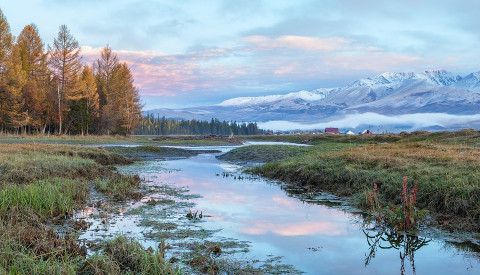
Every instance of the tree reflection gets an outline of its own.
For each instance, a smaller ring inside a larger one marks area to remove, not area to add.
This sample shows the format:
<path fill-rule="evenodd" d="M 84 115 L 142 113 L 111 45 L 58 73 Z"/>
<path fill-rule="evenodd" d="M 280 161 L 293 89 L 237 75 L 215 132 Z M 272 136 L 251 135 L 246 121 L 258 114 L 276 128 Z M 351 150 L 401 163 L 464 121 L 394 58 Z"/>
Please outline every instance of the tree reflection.
<path fill-rule="evenodd" d="M 394 249 L 399 251 L 401 264 L 400 270 L 402 275 L 405 273 L 405 258 L 409 261 L 412 267 L 413 274 L 416 274 L 414 256 L 416 251 L 428 244 L 431 240 L 413 234 L 409 234 L 405 232 L 398 232 L 395 230 L 390 230 L 386 229 L 374 234 L 370 234 L 367 231 L 363 230 L 369 246 L 369 255 L 366 254 L 365 265 L 366 266 L 374 259 L 378 248 L 383 249 Z"/>

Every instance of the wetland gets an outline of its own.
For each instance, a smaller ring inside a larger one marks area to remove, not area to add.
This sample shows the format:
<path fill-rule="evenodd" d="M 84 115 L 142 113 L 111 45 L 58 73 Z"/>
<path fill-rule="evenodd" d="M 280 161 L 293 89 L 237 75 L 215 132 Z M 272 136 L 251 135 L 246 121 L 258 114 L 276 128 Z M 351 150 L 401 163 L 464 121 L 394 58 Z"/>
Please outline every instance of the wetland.
<path fill-rule="evenodd" d="M 438 223 L 439 215 L 430 214 L 429 219 L 414 232 L 404 233 L 381 229 L 379 225 L 367 220 L 368 213 L 359 201 L 359 195 L 352 191 L 348 194 L 313 184 L 298 184 L 298 178 L 276 177 L 260 171 L 273 171 L 272 165 L 291 165 L 282 169 L 300 174 L 314 169 L 307 166 L 313 154 L 320 159 L 322 152 L 348 152 L 355 155 L 357 148 L 394 151 L 397 156 L 402 153 L 390 147 L 397 137 L 371 137 L 365 140 L 327 142 L 316 137 L 272 137 L 266 141 L 247 141 L 244 145 L 219 143 L 173 144 L 163 144 L 153 141 L 147 144 L 128 141 L 103 143 L 100 149 L 95 142 L 86 142 L 84 146 L 12 142 L 0 144 L 2 161 L 1 218 L 3 230 L 0 241 L 4 252 L 0 266 L 7 273 L 36 271 L 73 274 L 126 273 L 157 274 L 189 273 L 206 274 L 368 274 L 375 273 L 424 274 L 428 273 L 449 274 L 453 273 L 476 274 L 480 268 L 478 236 L 474 227 L 468 227 L 464 230 L 450 226 L 447 218 Z M 475 161 L 475 145 L 464 142 L 460 145 L 469 149 L 456 160 L 458 165 L 464 165 L 461 158 L 467 155 L 470 161 Z M 442 139 L 443 153 L 451 155 L 454 145 Z M 417 136 L 410 136 L 411 144 L 419 142 Z M 305 143 L 313 146 L 297 146 L 291 141 Z M 16 232 L 26 232 L 18 239 Z M 34 193 L 43 199 L 32 199 Z M 271 141 L 281 141 L 280 145 L 274 145 Z M 401 191 L 401 177 L 398 181 Z"/>

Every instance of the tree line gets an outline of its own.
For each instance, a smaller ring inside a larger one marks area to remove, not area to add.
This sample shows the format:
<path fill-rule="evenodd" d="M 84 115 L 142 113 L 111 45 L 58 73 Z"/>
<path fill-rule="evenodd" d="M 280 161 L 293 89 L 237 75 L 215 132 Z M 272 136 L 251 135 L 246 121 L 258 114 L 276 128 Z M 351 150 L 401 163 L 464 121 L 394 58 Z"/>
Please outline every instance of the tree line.
<path fill-rule="evenodd" d="M 35 24 L 26 25 L 17 38 L 12 35 L 6 18 L 0 8 L 0 132 L 20 133 L 85 134 L 91 133 L 100 134 L 132 134 L 142 121 L 141 114 L 142 107 L 132 73 L 126 63 L 119 62 L 117 56 L 108 45 L 103 48 L 99 57 L 92 65 L 83 64 L 79 43 L 70 32 L 66 25 L 61 25 L 52 45 L 46 49 Z"/>
<path fill-rule="evenodd" d="M 228 135 L 232 134 L 237 135 L 254 135 L 267 133 L 266 131 L 258 128 L 257 123 L 248 123 L 242 122 L 242 123 L 222 121 L 212 118 L 211 121 L 189 120 L 174 120 L 166 119 L 164 115 L 161 119 L 159 116 L 155 117 L 152 113 L 142 118 L 139 128 L 134 133 L 138 135 L 170 135 L 174 134 L 181 135 Z"/>

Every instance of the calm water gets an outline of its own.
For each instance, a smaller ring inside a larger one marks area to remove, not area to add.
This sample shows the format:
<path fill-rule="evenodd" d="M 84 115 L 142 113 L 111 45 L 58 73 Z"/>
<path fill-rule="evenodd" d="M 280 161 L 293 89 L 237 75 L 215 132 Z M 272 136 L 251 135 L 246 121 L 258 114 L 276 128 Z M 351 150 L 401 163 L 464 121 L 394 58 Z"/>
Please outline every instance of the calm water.
<path fill-rule="evenodd" d="M 125 172 L 138 173 L 147 180 L 149 185 L 156 186 L 168 185 L 177 188 L 189 189 L 188 194 L 199 195 L 182 198 L 189 203 L 185 208 L 201 211 L 204 216 L 201 222 L 194 226 L 218 231 L 208 238 L 228 238 L 250 242 L 250 252 L 241 256 L 250 259 L 264 260 L 270 255 L 283 257 L 282 263 L 293 265 L 298 269 L 309 274 L 400 274 L 402 266 L 401 256 L 410 249 L 414 250 L 414 266 L 417 274 L 480 274 L 480 260 L 469 252 L 465 252 L 439 239 L 423 238 L 414 238 L 406 243 L 383 236 L 383 240 L 376 238 L 367 239 L 359 215 L 343 211 L 341 207 L 330 207 L 317 203 L 307 203 L 281 189 L 278 184 L 259 178 L 253 178 L 239 172 L 240 167 L 217 160 L 214 154 L 204 154 L 188 159 L 161 161 L 148 161 L 121 168 Z M 110 218 L 108 223 L 94 225 L 84 235 L 87 239 L 115 232 L 126 232 L 138 237 L 148 231 L 148 225 L 140 223 L 141 215 L 118 215 Z M 190 221 L 184 220 L 185 212 L 179 211 L 163 216 L 162 221 L 180 221 L 186 225 Z M 405 274 L 413 274 L 412 259 L 407 256 L 404 260 Z M 160 241 L 152 237 L 145 239 L 146 245 L 154 245 Z M 366 258 L 374 250 L 374 257 L 370 257 L 369 264 L 365 266 Z M 125 209 L 138 206 L 139 202 L 134 205 L 124 205 Z M 370 235 L 376 235 L 376 231 L 366 231 Z M 393 246 L 398 246 L 387 250 L 381 248 Z M 222 152 L 230 149 L 222 146 Z M 426 243 L 418 248 L 422 242 Z"/>

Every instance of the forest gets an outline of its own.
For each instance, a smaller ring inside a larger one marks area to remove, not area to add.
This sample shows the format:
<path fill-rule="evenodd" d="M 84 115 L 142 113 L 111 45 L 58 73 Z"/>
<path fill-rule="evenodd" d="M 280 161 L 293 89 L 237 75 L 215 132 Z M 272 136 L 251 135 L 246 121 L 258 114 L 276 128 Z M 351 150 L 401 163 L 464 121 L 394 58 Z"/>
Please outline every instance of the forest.
<path fill-rule="evenodd" d="M 258 128 L 257 124 L 252 122 L 248 123 L 242 122 L 242 123 L 222 121 L 212 118 L 211 121 L 191 120 L 173 120 L 164 118 L 156 117 L 152 114 L 145 116 L 143 117 L 139 127 L 134 133 L 138 135 L 219 135 L 228 135 L 232 134 L 237 135 L 250 135 L 265 134 L 266 131 Z"/>
<path fill-rule="evenodd" d="M 39 35 L 38 27 L 34 24 L 26 25 L 17 37 L 12 34 L 6 17 L 0 9 L 0 133 L 25 134 L 112 134 L 124 135 L 133 133 L 142 122 L 141 111 L 142 107 L 132 73 L 127 64 L 119 61 L 117 56 L 108 45 L 103 48 L 99 57 L 91 65 L 82 63 L 81 49 L 78 42 L 70 32 L 66 25 L 61 25 L 57 36 L 47 48 Z"/>

